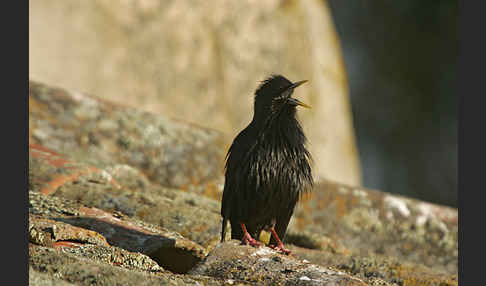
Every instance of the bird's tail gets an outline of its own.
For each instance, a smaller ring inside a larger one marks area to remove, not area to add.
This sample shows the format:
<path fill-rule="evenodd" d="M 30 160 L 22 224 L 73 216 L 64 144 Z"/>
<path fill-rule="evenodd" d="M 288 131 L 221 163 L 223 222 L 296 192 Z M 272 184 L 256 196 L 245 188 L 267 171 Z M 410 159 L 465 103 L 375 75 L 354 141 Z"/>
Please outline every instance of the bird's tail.
<path fill-rule="evenodd" d="M 223 218 L 222 225 L 221 240 L 221 242 L 224 242 L 225 238 L 226 232 L 227 219 L 225 218 Z"/>

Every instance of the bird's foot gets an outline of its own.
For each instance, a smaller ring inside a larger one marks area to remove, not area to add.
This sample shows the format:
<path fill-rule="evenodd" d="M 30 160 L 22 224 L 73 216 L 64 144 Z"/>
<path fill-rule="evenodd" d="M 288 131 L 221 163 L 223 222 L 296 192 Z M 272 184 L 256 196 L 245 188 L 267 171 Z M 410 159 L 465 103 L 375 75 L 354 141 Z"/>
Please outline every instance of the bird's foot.
<path fill-rule="evenodd" d="M 253 238 L 247 233 L 248 234 L 245 234 L 242 240 L 242 244 L 254 246 L 252 247 L 259 247 L 263 244 L 262 243 Z"/>
<path fill-rule="evenodd" d="M 271 244 L 270 247 L 283 253 L 283 254 L 290 255 L 291 253 L 291 251 L 285 248 L 277 233 L 276 232 L 274 227 L 272 227 L 271 226 L 270 231 L 274 237 L 277 243 L 277 245 L 275 245 Z"/>
<path fill-rule="evenodd" d="M 262 245 L 262 243 L 251 237 L 251 236 L 248 232 L 244 223 L 240 221 L 240 225 L 242 229 L 244 234 L 242 240 L 242 244 L 254 246 L 252 247 L 258 247 Z"/>
<path fill-rule="evenodd" d="M 284 254 L 289 255 L 291 254 L 291 251 L 287 249 L 282 245 L 284 244 L 279 244 L 275 245 L 271 244 L 273 245 L 269 245 L 269 247 L 280 252 Z"/>

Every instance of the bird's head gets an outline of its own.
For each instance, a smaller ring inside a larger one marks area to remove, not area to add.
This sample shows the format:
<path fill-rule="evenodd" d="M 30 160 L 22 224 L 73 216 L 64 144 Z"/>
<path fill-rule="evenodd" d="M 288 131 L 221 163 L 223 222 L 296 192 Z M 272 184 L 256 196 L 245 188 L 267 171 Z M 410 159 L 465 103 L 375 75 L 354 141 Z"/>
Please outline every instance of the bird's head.
<path fill-rule="evenodd" d="M 310 108 L 310 106 L 303 103 L 297 99 L 291 97 L 292 94 L 295 88 L 308 81 L 306 80 L 300 81 L 293 83 L 281 75 L 272 75 L 261 83 L 255 92 L 254 111 L 256 116 L 268 116 L 268 114 L 278 112 L 282 110 L 288 110 L 294 113 L 297 106 L 301 106 L 306 108 Z"/>

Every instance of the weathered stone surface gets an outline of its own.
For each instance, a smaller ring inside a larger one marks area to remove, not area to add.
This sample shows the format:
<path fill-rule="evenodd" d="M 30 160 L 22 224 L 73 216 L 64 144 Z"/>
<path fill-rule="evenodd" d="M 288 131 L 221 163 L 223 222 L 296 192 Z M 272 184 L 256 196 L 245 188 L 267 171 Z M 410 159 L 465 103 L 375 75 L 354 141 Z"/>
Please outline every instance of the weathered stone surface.
<path fill-rule="evenodd" d="M 45 147 L 35 144 L 29 144 L 29 189 L 38 189 L 41 193 L 48 194 L 54 193 L 59 187 L 67 183 L 75 183 L 79 181 L 81 177 L 85 180 L 93 182 L 106 181 L 118 189 L 120 186 L 108 173 L 96 167 L 81 163 L 76 162 L 69 160 L 64 156 Z"/>
<path fill-rule="evenodd" d="M 457 237 L 458 225 L 457 209 L 438 205 L 377 191 L 357 187 L 353 187 L 327 181 L 322 181 L 316 185 L 312 193 L 299 203 L 290 225 L 291 232 L 298 233 L 303 231 L 325 236 L 339 243 L 353 254 L 367 255 L 371 252 L 397 258 L 401 260 L 423 264 L 452 274 L 457 273 L 458 251 L 458 241 Z"/>
<path fill-rule="evenodd" d="M 156 225 L 173 230 L 205 247 L 212 247 L 219 241 L 220 225 L 220 202 L 195 194 L 150 184 L 143 174 L 126 165 L 117 165 L 100 169 L 95 172 L 83 172 L 83 170 L 96 169 L 84 163 L 75 162 L 57 153 L 54 161 L 50 154 L 55 153 L 45 147 L 30 145 L 31 158 L 29 162 L 30 178 L 32 190 L 77 201 L 81 203 L 111 212 L 117 212 Z M 37 155 L 39 149 L 50 156 L 41 156 Z M 56 163 L 53 167 L 53 161 L 71 162 L 63 164 Z"/>
<path fill-rule="evenodd" d="M 135 285 L 138 279 L 147 279 L 147 284 L 160 284 L 170 281 L 174 284 L 187 282 L 202 285 L 241 285 L 273 282 L 290 285 L 297 283 L 360 285 L 449 285 L 457 285 L 457 210 L 372 190 L 324 181 L 317 183 L 315 189 L 299 203 L 285 240 L 286 246 L 292 250 L 294 256 L 268 261 L 269 248 L 255 249 L 238 246 L 235 241 L 223 244 L 223 249 L 211 251 L 219 243 L 221 222 L 219 200 L 210 199 L 221 197 L 221 177 L 215 173 L 214 158 L 199 162 L 196 168 L 205 168 L 209 175 L 197 177 L 194 182 L 179 189 L 164 187 L 164 183 L 152 178 L 145 165 L 125 159 L 145 152 L 142 145 L 132 150 L 114 146 L 112 135 L 123 132 L 121 127 L 108 135 L 94 130 L 112 125 L 103 120 L 104 116 L 110 117 L 119 110 L 132 111 L 78 95 L 71 98 L 65 91 L 34 84 L 39 101 L 31 92 L 30 111 L 36 115 L 30 117 L 29 174 L 29 233 L 31 270 L 37 283 L 55 283 L 59 280 L 74 284 Z M 231 261 L 230 251 L 225 257 L 225 244 L 250 256 L 255 250 L 262 260 L 255 263 L 253 256 L 239 262 Z M 185 159 L 176 163 L 182 173 L 181 178 L 189 178 L 193 170 L 185 173 L 190 164 Z M 143 115 L 137 125 L 149 126 L 159 119 L 151 115 Z M 177 129 L 181 137 L 205 135 L 190 128 Z M 97 133 L 102 142 L 84 142 L 80 134 Z M 70 112 L 74 106 L 82 106 L 85 100 L 95 102 L 82 108 L 84 112 Z M 77 116 L 91 110 L 98 113 L 94 122 L 87 115 Z M 174 273 L 185 273 L 198 264 L 192 275 L 170 276 Z M 163 148 L 171 149 L 181 142 L 175 139 Z M 212 277 L 196 275 L 204 270 Z M 120 280 L 115 281 L 108 275 L 119 275 Z M 263 234 L 261 240 L 268 241 L 268 234 Z M 203 261 L 209 251 L 212 255 Z M 98 274 L 101 269 L 108 274 Z M 242 278 L 246 273 L 250 279 Z"/>
<path fill-rule="evenodd" d="M 289 244 L 288 247 L 292 252 L 296 258 L 316 264 L 328 267 L 345 272 L 361 279 L 370 285 L 393 285 L 399 286 L 406 285 L 411 286 L 420 285 L 449 286 L 458 285 L 458 278 L 457 271 L 451 274 L 443 272 L 441 267 L 436 268 L 432 267 L 427 267 L 419 263 L 411 263 L 395 257 L 386 256 L 373 253 L 371 250 L 365 255 L 345 253 L 338 253 L 330 251 L 324 251 L 316 249 L 308 249 Z"/>
<path fill-rule="evenodd" d="M 315 173 L 325 178 L 354 185 L 361 184 L 361 173 L 353 130 L 346 75 L 338 39 L 326 2 L 321 0 L 211 1 L 106 0 L 92 1 L 43 0 L 29 2 L 29 75 L 32 79 L 94 94 L 113 101 L 126 103 L 150 111 L 198 123 L 220 130 L 226 134 L 225 141 L 228 148 L 232 138 L 252 119 L 252 95 L 259 81 L 271 73 L 282 73 L 294 81 L 308 79 L 309 83 L 299 89 L 296 96 L 313 106 L 312 110 L 299 113 L 309 137 L 311 152 L 316 160 Z M 118 122 L 103 117 L 102 129 L 119 131 Z M 120 134 L 120 142 L 132 143 L 132 137 Z M 82 140 L 98 140 L 99 136 L 94 132 Z M 147 136 L 154 136 L 154 128 L 147 126 Z M 96 110 L 88 113 L 96 116 Z"/>
<path fill-rule="evenodd" d="M 222 166 L 224 151 L 221 134 L 216 131 L 134 109 L 113 104 L 76 92 L 72 92 L 29 81 L 29 142 L 36 150 L 31 149 L 30 160 L 41 159 L 50 160 L 51 170 L 43 175 L 57 175 L 61 167 L 74 168 L 65 174 L 59 174 L 60 178 L 51 182 L 43 192 L 50 192 L 65 180 L 75 180 L 79 175 L 106 176 L 100 169 L 114 164 L 127 164 L 140 170 L 153 181 L 165 186 L 183 188 L 191 191 L 197 186 L 202 193 L 207 188 L 216 188 L 222 173 Z M 82 168 L 61 157 L 59 153 L 68 154 L 73 161 L 87 163 L 88 167 Z M 44 151 L 45 147 L 54 151 Z"/>
<path fill-rule="evenodd" d="M 322 201 L 318 204 L 310 204 L 313 198 L 307 198 L 299 205 L 285 241 L 298 258 L 305 259 L 317 265 L 328 266 L 358 277 L 370 285 L 420 285 L 425 282 L 431 285 L 457 285 L 457 267 L 453 264 L 446 266 L 440 264 L 429 265 L 432 269 L 416 264 L 402 262 L 407 261 L 415 262 L 411 255 L 424 255 L 419 252 L 389 252 L 376 250 L 376 243 L 360 233 L 375 229 L 369 226 L 418 220 L 423 213 L 413 212 L 414 215 L 400 217 L 392 212 L 408 213 L 399 202 L 405 199 L 405 207 L 412 202 L 408 199 L 392 196 L 379 192 L 354 188 L 328 182 L 327 185 L 318 184 L 312 195 L 317 197 Z M 59 216 L 70 216 L 61 221 L 102 233 L 110 241 L 113 227 L 121 217 L 129 226 L 116 229 L 117 246 L 128 251 L 145 253 L 162 265 L 168 263 L 164 258 L 171 257 L 164 247 L 162 252 L 150 251 L 150 243 L 144 243 L 145 239 L 140 240 L 130 231 L 130 221 L 137 217 L 137 224 L 144 224 L 143 221 L 174 230 L 206 247 L 206 252 L 219 242 L 220 220 L 218 202 L 198 195 L 152 185 L 143 174 L 126 165 L 117 165 L 101 170 L 107 174 L 94 181 L 90 174 L 83 174 L 73 181 L 67 181 L 53 192 L 49 198 L 36 193 L 31 195 L 41 196 L 43 200 L 31 200 L 31 213 L 44 215 L 51 212 Z M 427 220 L 443 220 L 447 227 L 454 225 L 456 213 L 451 209 L 430 205 L 437 217 L 429 216 Z M 400 231 L 399 227 L 390 227 L 369 235 L 375 240 L 392 246 L 397 244 L 394 231 Z M 51 157 L 31 160 L 31 174 L 49 169 L 35 166 L 55 162 Z M 357 223 L 349 224 L 355 220 L 346 217 L 351 210 L 380 214 L 380 210 L 384 212 L 382 215 L 361 217 Z M 43 190 L 44 185 L 49 183 L 49 176 L 38 176 L 33 174 L 33 178 L 38 178 L 37 183 L 32 185 L 38 190 Z M 67 198 L 105 210 L 77 206 L 62 198 Z M 416 247 L 430 247 L 426 242 L 428 233 L 422 233 L 424 240 L 416 242 Z M 172 265 L 171 271 L 181 272 L 189 270 L 189 266 Z M 86 169 L 87 164 L 72 162 L 70 165 Z M 57 160 L 70 161 L 64 156 L 57 154 Z M 194 260 L 189 259 L 190 263 L 184 265 L 195 265 Z M 444 252 L 442 258 L 451 255 Z M 169 258 L 172 263 L 178 259 Z M 313 209 L 316 205 L 323 208 Z M 424 253 L 431 252 L 425 248 Z M 410 284 L 399 284 L 405 281 Z M 119 185 L 111 183 L 115 180 Z M 200 259 L 206 255 L 201 253 Z M 426 210 L 423 206 L 418 209 Z M 62 165 L 61 169 L 68 165 Z"/>
<path fill-rule="evenodd" d="M 351 252 L 346 248 L 338 241 L 332 239 L 324 235 L 304 230 L 300 231 L 289 229 L 286 235 L 285 240 L 286 242 L 303 247 L 307 249 L 312 249 L 323 250 L 330 253 L 337 254 L 346 255 Z M 268 236 L 268 241 L 270 238 Z"/>
<path fill-rule="evenodd" d="M 40 245 L 57 248 L 68 247 L 77 248 L 85 244 L 102 246 L 106 247 L 110 245 L 124 250 L 120 255 L 126 258 L 122 261 L 118 261 L 115 255 L 108 253 L 114 250 L 107 250 L 101 247 L 95 248 L 99 253 L 106 253 L 113 259 L 112 263 L 117 263 L 123 265 L 145 265 L 151 269 L 159 265 L 173 272 L 184 273 L 205 257 L 207 250 L 177 233 L 136 220 L 125 217 L 118 218 L 107 212 L 94 208 L 90 208 L 78 205 L 75 214 L 65 215 L 58 211 L 64 207 L 56 202 L 68 200 L 50 197 L 30 190 L 29 195 L 30 207 L 29 211 L 31 215 L 38 215 L 29 219 L 29 238 L 31 242 Z M 67 203 L 72 208 L 76 208 L 74 203 Z M 125 250 L 136 254 L 123 254 Z M 155 261 L 159 264 L 155 265 L 148 257 Z M 147 259 L 140 255 L 139 253 L 147 255 Z M 45 209 L 45 206 L 55 207 L 49 209 Z M 44 218 L 39 218 L 40 214 Z"/>
<path fill-rule="evenodd" d="M 381 285 L 374 283 L 379 283 L 382 281 L 386 281 L 398 285 L 409 285 L 407 286 L 417 285 L 458 286 L 458 278 L 457 274 L 451 275 L 432 270 L 430 268 L 417 264 L 404 263 L 392 258 L 377 257 L 372 255 L 368 257 L 351 257 L 344 263 L 337 266 L 338 268 L 351 274 L 367 280 L 371 285 Z"/>
<path fill-rule="evenodd" d="M 29 279 L 29 285 L 42 286 L 73 286 L 76 284 L 69 283 L 59 278 L 53 277 L 55 276 L 47 273 L 42 273 L 35 271 L 30 265 L 29 267 L 28 277 Z"/>
<path fill-rule="evenodd" d="M 71 242 L 87 243 L 97 245 L 109 246 L 104 236 L 103 236 L 96 232 L 73 226 L 62 222 L 30 216 L 29 219 L 29 241 L 33 243 L 45 246 L 55 247 L 64 243 L 73 243 Z"/>
<path fill-rule="evenodd" d="M 210 199 L 187 193 L 171 189 L 166 189 L 154 186 L 143 192 L 123 189 L 115 190 L 110 190 L 106 192 L 94 189 L 85 191 L 77 185 L 76 188 L 62 188 L 54 195 L 78 200 L 87 205 L 92 205 L 107 210 L 114 210 L 137 218 L 146 222 L 176 231 L 186 237 L 200 244 L 205 247 L 211 247 L 219 241 L 220 227 L 219 203 Z"/>
<path fill-rule="evenodd" d="M 111 265 L 118 266 L 129 269 L 136 269 L 146 271 L 163 271 L 159 264 L 147 256 L 138 252 L 131 252 L 124 249 L 109 245 L 104 237 L 99 233 L 58 221 L 29 216 L 29 242 L 33 244 L 56 249 L 66 253 L 71 253 L 75 255 L 106 263 Z M 55 218 L 61 220 L 63 218 Z"/>
<path fill-rule="evenodd" d="M 81 245 L 76 247 L 68 246 L 60 246 L 63 253 L 71 253 L 78 256 L 105 263 L 112 265 L 134 270 L 140 270 L 152 272 L 164 271 L 164 269 L 155 261 L 148 256 L 138 252 L 133 252 L 125 250 L 125 249 L 113 246 L 110 247 L 94 245 Z"/>
<path fill-rule="evenodd" d="M 205 260 L 190 271 L 190 274 L 204 275 L 238 281 L 244 281 L 264 285 L 368 285 L 361 280 L 339 271 L 301 261 L 288 256 L 279 254 L 270 248 L 266 247 L 255 248 L 249 246 L 241 245 L 239 241 L 231 240 L 215 247 Z"/>
<path fill-rule="evenodd" d="M 153 272 L 132 270 L 108 264 L 85 257 L 40 246 L 31 245 L 29 248 L 29 259 L 30 273 L 35 273 L 34 280 L 40 283 L 31 285 L 49 285 L 50 282 L 56 283 L 61 279 L 69 283 L 54 285 L 70 285 L 71 282 L 75 285 L 187 285 L 223 285 L 222 281 L 210 277 L 182 275 L 178 275 L 167 272 L 159 271 Z"/>

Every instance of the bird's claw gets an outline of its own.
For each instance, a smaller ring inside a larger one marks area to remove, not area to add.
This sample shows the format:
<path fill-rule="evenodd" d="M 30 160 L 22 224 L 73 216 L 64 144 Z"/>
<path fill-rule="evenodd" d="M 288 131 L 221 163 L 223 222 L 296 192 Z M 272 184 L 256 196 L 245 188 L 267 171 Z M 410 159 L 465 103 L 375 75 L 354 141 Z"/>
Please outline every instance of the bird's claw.
<path fill-rule="evenodd" d="M 271 244 L 273 245 L 269 245 L 269 247 L 280 252 L 284 254 L 289 255 L 291 254 L 291 251 L 287 249 L 282 245 L 275 245 Z"/>
<path fill-rule="evenodd" d="M 242 240 L 242 244 L 254 246 L 252 247 L 259 247 L 263 244 L 262 243 L 258 241 L 250 236 L 251 237 L 244 236 Z"/>

